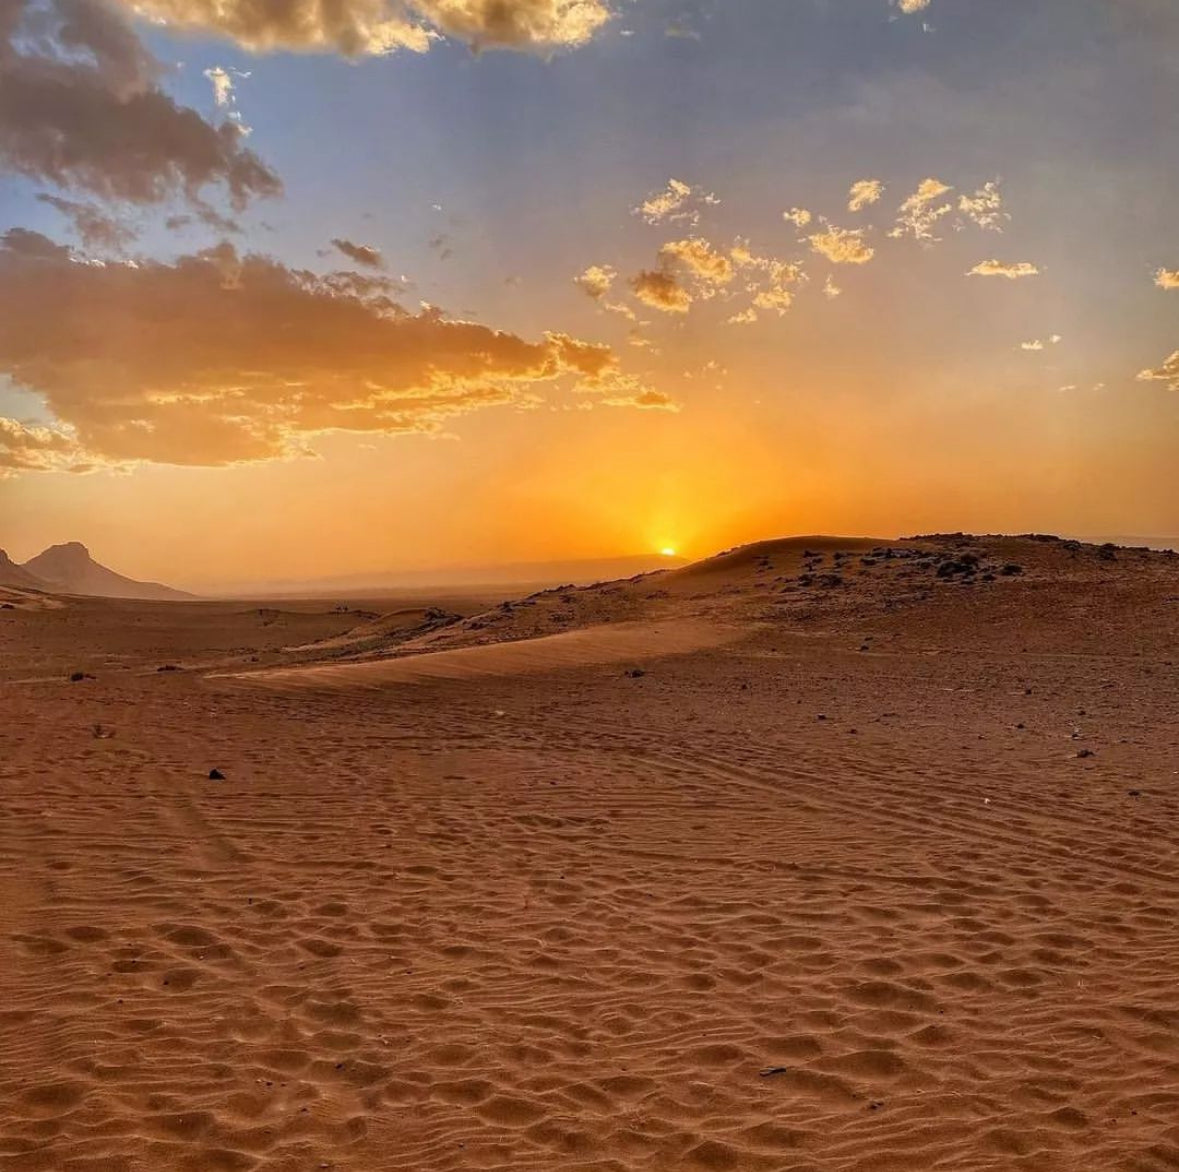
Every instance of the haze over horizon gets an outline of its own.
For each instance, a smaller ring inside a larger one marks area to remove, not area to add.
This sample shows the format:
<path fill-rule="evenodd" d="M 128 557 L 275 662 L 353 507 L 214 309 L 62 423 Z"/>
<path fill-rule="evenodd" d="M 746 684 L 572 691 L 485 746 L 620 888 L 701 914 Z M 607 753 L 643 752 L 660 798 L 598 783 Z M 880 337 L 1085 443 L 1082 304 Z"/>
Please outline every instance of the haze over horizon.
<path fill-rule="evenodd" d="M 79 539 L 120 573 L 181 586 L 659 554 L 696 558 L 757 539 L 814 532 L 884 536 L 951 530 L 1169 536 L 1179 531 L 1179 248 L 1171 196 L 1179 179 L 1179 9 L 1167 0 L 823 0 L 695 2 L 344 0 L 330 24 L 313 4 L 18 0 L 0 6 L 0 546 L 22 562 L 49 545 Z"/>

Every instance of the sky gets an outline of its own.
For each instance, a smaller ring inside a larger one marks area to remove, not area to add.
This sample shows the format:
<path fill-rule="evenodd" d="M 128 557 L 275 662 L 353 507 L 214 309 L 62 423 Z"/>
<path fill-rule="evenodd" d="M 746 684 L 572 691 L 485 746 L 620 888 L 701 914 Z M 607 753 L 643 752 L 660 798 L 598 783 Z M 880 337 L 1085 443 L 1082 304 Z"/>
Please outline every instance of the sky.
<path fill-rule="evenodd" d="M 1155 535 L 1179 534 L 1179 102 L 1179 6 L 1168 0 L 270 0 L 0 0 L 0 546 L 21 561 L 51 543 L 78 539 L 121 572 L 188 585 L 670 551 L 693 558 L 764 537 L 817 532 L 887 536 L 943 530 Z"/>

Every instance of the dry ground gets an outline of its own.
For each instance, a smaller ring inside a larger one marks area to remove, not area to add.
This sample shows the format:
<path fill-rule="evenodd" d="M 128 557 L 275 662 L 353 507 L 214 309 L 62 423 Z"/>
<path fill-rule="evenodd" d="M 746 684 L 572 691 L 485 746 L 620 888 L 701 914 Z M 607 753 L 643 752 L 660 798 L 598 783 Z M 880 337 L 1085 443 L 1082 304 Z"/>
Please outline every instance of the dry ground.
<path fill-rule="evenodd" d="M 5 1171 L 590 1169 L 909 1172 L 914 1169 L 1165 1172 L 1179 1167 L 1179 576 L 1175 559 L 1038 542 L 895 542 L 889 558 L 864 543 L 811 541 L 761 546 L 687 570 L 617 586 L 555 592 L 444 625 L 325 612 L 321 603 L 271 612 L 232 604 L 116 604 L 12 596 L 0 625 L 0 1162 Z M 446 648 L 446 671 L 407 673 L 407 652 Z M 937 573 L 973 550 L 974 572 Z"/>

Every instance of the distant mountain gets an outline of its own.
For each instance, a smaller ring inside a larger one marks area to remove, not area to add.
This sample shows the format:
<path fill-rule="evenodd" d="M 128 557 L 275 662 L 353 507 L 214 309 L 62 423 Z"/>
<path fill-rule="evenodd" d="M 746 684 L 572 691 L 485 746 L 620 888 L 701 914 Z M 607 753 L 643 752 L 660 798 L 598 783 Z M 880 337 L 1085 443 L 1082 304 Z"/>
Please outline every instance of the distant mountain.
<path fill-rule="evenodd" d="M 538 589 L 569 584 L 578 586 L 622 579 L 658 570 L 672 570 L 688 564 L 685 559 L 666 555 L 639 555 L 626 557 L 462 567 L 415 571 L 389 571 L 305 580 L 293 580 L 216 585 L 215 594 L 241 597 L 280 596 L 297 597 L 378 594 L 394 591 L 428 591 L 440 589 Z"/>
<path fill-rule="evenodd" d="M 47 584 L 25 569 L 12 561 L 4 550 L 0 549 L 0 586 L 24 589 L 33 589 L 50 590 Z"/>
<path fill-rule="evenodd" d="M 158 583 L 135 581 L 106 568 L 94 560 L 85 546 L 76 541 L 51 547 L 24 564 L 21 570 L 37 579 L 42 588 L 60 593 L 115 598 L 169 601 L 191 600 L 194 596 Z"/>

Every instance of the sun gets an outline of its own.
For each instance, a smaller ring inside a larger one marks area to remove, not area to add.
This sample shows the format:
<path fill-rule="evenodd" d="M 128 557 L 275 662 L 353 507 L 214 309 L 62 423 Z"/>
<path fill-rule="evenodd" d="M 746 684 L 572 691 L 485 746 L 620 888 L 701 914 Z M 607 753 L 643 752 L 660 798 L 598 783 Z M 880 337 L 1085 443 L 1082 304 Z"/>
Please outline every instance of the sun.
<path fill-rule="evenodd" d="M 677 556 L 677 551 L 674 547 L 666 546 L 659 550 L 661 556 L 671 558 Z"/>

